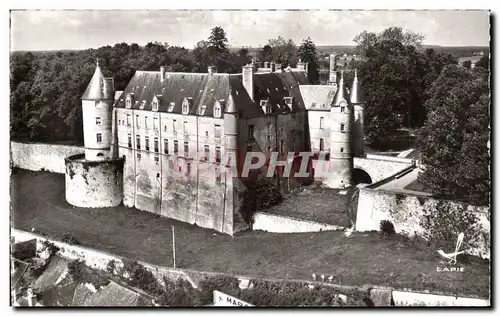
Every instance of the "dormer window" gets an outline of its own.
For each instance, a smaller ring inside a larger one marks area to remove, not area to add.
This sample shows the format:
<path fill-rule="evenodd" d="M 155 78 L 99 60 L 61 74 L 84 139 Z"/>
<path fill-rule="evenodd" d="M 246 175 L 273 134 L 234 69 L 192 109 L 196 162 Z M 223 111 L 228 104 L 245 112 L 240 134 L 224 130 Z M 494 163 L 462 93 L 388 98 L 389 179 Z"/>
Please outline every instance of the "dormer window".
<path fill-rule="evenodd" d="M 261 100 L 260 103 L 260 105 L 265 114 L 271 114 L 272 110 L 271 104 L 269 104 L 268 100 Z"/>
<path fill-rule="evenodd" d="M 131 93 L 127 95 L 126 100 L 126 108 L 131 108 L 132 106 L 133 101 L 134 103 L 134 95 L 135 94 Z"/>
<path fill-rule="evenodd" d="M 188 99 L 187 98 L 185 99 L 184 100 L 182 104 L 182 114 L 189 114 L 190 106 Z"/>
<path fill-rule="evenodd" d="M 155 96 L 153 99 L 151 106 L 152 106 L 152 111 L 158 111 L 159 108 L 160 98 L 159 96 Z"/>
<path fill-rule="evenodd" d="M 176 103 L 172 102 L 169 104 L 168 112 L 172 112 L 174 108 L 175 104 Z"/>
<path fill-rule="evenodd" d="M 143 100 L 140 105 L 140 108 L 141 110 L 144 109 L 145 105 L 146 105 L 146 101 L 144 100 Z"/>
<path fill-rule="evenodd" d="M 221 106 L 219 102 L 216 102 L 215 106 L 214 107 L 214 117 L 219 118 L 221 117 Z"/>
<path fill-rule="evenodd" d="M 207 105 L 202 105 L 200 109 L 200 115 L 204 115 L 207 107 L 205 106 Z"/>

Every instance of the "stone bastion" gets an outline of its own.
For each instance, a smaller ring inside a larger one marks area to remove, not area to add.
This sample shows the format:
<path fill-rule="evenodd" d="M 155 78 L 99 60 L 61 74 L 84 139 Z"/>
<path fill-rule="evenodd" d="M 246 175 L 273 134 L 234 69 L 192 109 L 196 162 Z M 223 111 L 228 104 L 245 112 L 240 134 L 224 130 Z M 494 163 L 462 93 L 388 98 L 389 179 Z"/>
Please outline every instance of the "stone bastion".
<path fill-rule="evenodd" d="M 90 208 L 107 207 L 111 207 L 118 206 L 123 201 L 123 158 L 105 160 L 103 161 L 86 161 L 84 153 L 65 157 L 65 191 L 66 201 L 74 206 Z"/>

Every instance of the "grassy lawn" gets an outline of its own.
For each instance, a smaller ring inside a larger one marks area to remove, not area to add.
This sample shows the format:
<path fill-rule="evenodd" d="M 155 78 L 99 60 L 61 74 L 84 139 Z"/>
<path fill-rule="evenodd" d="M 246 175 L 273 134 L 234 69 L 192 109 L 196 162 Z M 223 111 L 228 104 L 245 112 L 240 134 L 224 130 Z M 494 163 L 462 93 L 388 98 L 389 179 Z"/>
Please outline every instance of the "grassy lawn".
<path fill-rule="evenodd" d="M 260 232 L 249 232 L 233 237 L 217 234 L 213 231 L 189 225 L 125 207 L 90 209 L 73 207 L 66 202 L 64 196 L 64 175 L 41 172 L 20 171 L 12 175 L 11 187 L 12 215 L 12 227 L 29 231 L 33 228 L 38 231 L 46 232 L 51 238 L 60 239 L 66 234 L 72 234 L 82 245 L 99 249 L 130 258 L 167 266 L 172 264 L 171 245 L 171 225 L 175 225 L 177 261 L 180 268 L 219 272 L 255 277 L 305 279 L 310 281 L 312 273 L 332 275 L 334 284 L 361 285 L 369 284 L 402 288 L 435 290 L 461 295 L 488 297 L 490 278 L 489 264 L 478 260 L 470 260 L 463 273 L 435 272 L 440 260 L 436 250 L 395 237 L 386 239 L 376 234 L 355 234 L 346 239 L 343 232 L 333 232 L 290 234 L 279 234 Z"/>
<path fill-rule="evenodd" d="M 309 220 L 321 223 L 336 225 L 344 227 L 350 227 L 348 212 L 348 196 L 339 194 L 339 190 L 327 188 L 323 188 L 318 185 L 311 185 L 311 186 L 300 188 L 285 197 L 285 200 L 280 204 L 268 209 L 263 210 L 264 212 L 274 214 Z"/>

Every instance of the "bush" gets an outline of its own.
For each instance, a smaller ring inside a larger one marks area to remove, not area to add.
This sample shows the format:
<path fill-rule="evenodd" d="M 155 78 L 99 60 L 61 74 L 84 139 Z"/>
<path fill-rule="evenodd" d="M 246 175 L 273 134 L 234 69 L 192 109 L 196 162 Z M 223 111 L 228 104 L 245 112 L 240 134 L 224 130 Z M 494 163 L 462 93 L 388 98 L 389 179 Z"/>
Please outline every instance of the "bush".
<path fill-rule="evenodd" d="M 94 270 L 86 266 L 85 262 L 77 260 L 72 260 L 68 265 L 68 273 L 72 276 L 73 280 L 79 283 L 89 283 L 93 285 L 96 289 L 100 287 L 108 284 L 110 279 L 109 275 L 100 271 Z"/>
<path fill-rule="evenodd" d="M 207 304 L 202 304 L 199 297 L 200 293 L 192 287 L 191 283 L 183 279 L 179 279 L 174 281 L 164 278 L 165 287 L 164 292 L 159 296 L 158 303 L 163 306 L 202 306 Z"/>
<path fill-rule="evenodd" d="M 447 201 L 438 201 L 435 207 L 429 206 L 424 209 L 424 214 L 420 223 L 424 231 L 424 237 L 432 244 L 437 244 L 441 247 L 454 247 L 459 233 L 464 233 L 465 238 L 463 242 L 464 248 L 472 246 L 473 241 L 478 240 L 482 234 L 478 224 L 478 219 L 476 215 L 467 209 L 466 205 L 459 203 L 453 204 Z"/>
<path fill-rule="evenodd" d="M 162 294 L 164 290 L 158 282 L 154 276 L 152 272 L 147 269 L 142 265 L 136 261 L 124 261 L 124 266 L 123 270 L 128 274 L 128 282 L 131 286 L 136 287 L 147 292 L 155 296 Z"/>
<path fill-rule="evenodd" d="M 394 226 L 390 221 L 386 220 L 382 220 L 380 223 L 380 230 L 383 234 L 387 236 L 392 236 L 396 234 Z"/>
<path fill-rule="evenodd" d="M 70 234 L 64 234 L 62 241 L 65 243 L 72 245 L 80 245 L 80 243 L 76 238 L 74 235 Z"/>

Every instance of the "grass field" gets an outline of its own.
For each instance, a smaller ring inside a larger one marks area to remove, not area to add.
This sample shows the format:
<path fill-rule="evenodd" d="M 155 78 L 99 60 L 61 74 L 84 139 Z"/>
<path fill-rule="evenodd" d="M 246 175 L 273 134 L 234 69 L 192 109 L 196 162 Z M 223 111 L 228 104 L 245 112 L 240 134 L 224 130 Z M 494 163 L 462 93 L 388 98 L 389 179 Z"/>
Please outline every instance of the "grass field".
<path fill-rule="evenodd" d="M 285 196 L 285 200 L 280 204 L 271 208 L 264 210 L 267 213 L 287 216 L 329 224 L 345 227 L 351 227 L 350 219 L 355 220 L 355 217 L 350 218 L 348 208 L 348 196 L 339 194 L 339 190 L 320 187 L 318 184 L 313 186 L 304 187 L 293 191 L 291 195 Z"/>
<path fill-rule="evenodd" d="M 384 238 L 375 233 L 367 234 L 354 234 L 347 239 L 342 232 L 333 232 L 290 234 L 277 234 L 254 231 L 232 237 L 125 207 L 90 209 L 73 207 L 66 203 L 64 196 L 64 175 L 41 172 L 19 171 L 12 175 L 11 187 L 12 201 L 12 227 L 29 231 L 33 228 L 38 232 L 45 232 L 52 238 L 61 240 L 65 234 L 71 234 L 83 245 L 126 257 L 167 266 L 172 264 L 171 243 L 171 225 L 175 225 L 178 267 L 200 270 L 267 278 L 288 278 L 311 280 L 311 273 L 332 275 L 334 283 L 348 285 L 362 285 L 369 284 L 392 287 L 443 291 L 452 294 L 485 297 L 489 295 L 490 272 L 488 263 L 478 260 L 470 260 L 463 273 L 435 272 L 440 260 L 436 250 L 398 237 Z"/>

